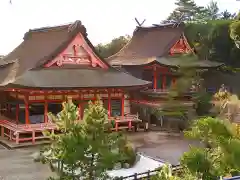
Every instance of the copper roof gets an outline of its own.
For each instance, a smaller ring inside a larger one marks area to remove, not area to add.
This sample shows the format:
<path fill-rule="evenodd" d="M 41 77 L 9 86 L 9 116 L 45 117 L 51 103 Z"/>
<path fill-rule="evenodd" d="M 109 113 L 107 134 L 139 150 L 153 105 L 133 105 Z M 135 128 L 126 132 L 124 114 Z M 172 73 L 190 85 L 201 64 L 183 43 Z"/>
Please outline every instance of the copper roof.
<path fill-rule="evenodd" d="M 147 64 L 151 62 L 156 60 L 156 57 L 160 57 L 168 54 L 171 47 L 179 40 L 183 33 L 184 25 L 179 25 L 178 27 L 170 26 L 164 26 L 142 27 L 137 27 L 133 34 L 132 39 L 117 53 L 110 57 L 106 59 L 111 65 L 138 65 Z"/>
<path fill-rule="evenodd" d="M 64 67 L 57 69 L 53 69 L 45 70 L 43 66 L 48 62 L 52 60 L 68 46 L 71 41 L 75 38 L 77 34 L 81 33 L 88 46 L 89 46 L 96 55 L 98 55 L 93 46 L 87 37 L 86 28 L 82 25 L 81 21 L 77 21 L 70 24 L 52 27 L 47 27 L 30 30 L 25 34 L 23 42 L 0 61 L 0 85 L 2 86 L 13 85 L 31 87 L 29 86 L 38 87 L 56 88 L 59 87 L 86 87 L 89 82 L 88 86 L 99 87 L 99 83 L 103 83 L 107 86 L 112 86 L 111 83 L 117 86 L 129 86 L 149 84 L 149 82 L 141 80 L 124 73 L 118 71 L 112 67 L 100 57 L 99 57 L 110 69 L 99 72 L 99 69 L 91 70 L 83 70 L 85 69 L 80 67 L 77 69 L 64 69 Z M 113 72 L 113 77 L 107 77 Z M 123 77 L 124 81 L 119 80 Z M 97 78 L 99 82 L 93 79 Z M 130 81 L 125 81 L 126 78 Z M 78 82 L 72 82 L 73 80 Z"/>

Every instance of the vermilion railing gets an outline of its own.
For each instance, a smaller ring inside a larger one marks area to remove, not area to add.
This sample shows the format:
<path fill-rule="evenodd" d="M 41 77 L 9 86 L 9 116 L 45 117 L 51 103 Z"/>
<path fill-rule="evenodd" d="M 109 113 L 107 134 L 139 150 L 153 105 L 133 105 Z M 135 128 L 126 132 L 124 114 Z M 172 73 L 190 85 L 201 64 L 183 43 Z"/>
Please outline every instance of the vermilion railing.
<path fill-rule="evenodd" d="M 42 139 L 47 138 L 41 133 L 46 130 L 52 131 L 55 131 L 57 128 L 56 124 L 55 124 L 50 121 L 48 123 L 28 124 L 17 124 L 8 120 L 3 120 L 5 119 L 1 120 L 0 119 L 1 135 L 2 138 L 7 137 L 9 140 L 14 141 L 18 144 L 21 142 L 32 141 L 33 145 L 37 139 Z M 142 121 L 140 120 L 139 120 L 137 115 L 133 115 L 129 114 L 129 115 L 113 117 L 108 118 L 114 122 L 114 127 L 111 129 L 117 131 L 124 128 L 124 129 L 128 129 L 130 130 L 134 128 L 135 130 L 137 129 L 136 125 Z M 25 134 L 29 134 L 30 136 L 31 137 L 21 136 L 19 136 Z M 38 135 L 35 134 L 38 133 Z"/>

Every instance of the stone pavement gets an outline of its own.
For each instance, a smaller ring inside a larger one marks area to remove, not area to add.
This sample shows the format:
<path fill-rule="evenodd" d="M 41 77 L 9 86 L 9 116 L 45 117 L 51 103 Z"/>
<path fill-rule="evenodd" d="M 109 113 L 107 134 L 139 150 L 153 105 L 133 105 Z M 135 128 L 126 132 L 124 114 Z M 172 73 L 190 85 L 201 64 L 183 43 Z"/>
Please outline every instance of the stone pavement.
<path fill-rule="evenodd" d="M 32 157 L 33 153 L 38 151 L 38 147 L 33 147 L 29 148 L 25 148 L 10 150 L 5 149 L 0 147 L 0 180 L 44 180 L 53 174 L 49 169 L 47 165 L 42 165 L 44 164 L 34 162 Z M 163 134 L 158 132 L 138 132 L 140 133 L 129 134 L 128 136 L 129 140 L 133 142 L 133 143 L 139 151 L 153 157 L 157 157 L 161 159 L 169 162 L 172 164 L 177 164 L 179 159 L 183 152 L 187 151 L 189 144 L 194 143 L 189 141 L 185 140 L 181 137 L 177 136 L 173 137 L 167 136 L 163 136 Z"/>
<path fill-rule="evenodd" d="M 173 165 L 177 165 L 179 164 L 179 160 L 183 153 L 189 150 L 189 145 L 198 146 L 200 146 L 200 143 L 184 139 L 182 135 L 179 135 L 175 134 L 174 136 L 164 135 L 160 132 L 150 132 L 146 133 L 143 133 L 128 135 L 130 142 L 131 140 L 139 152 L 141 152 L 149 156 L 156 158 L 161 159 L 164 161 L 168 162 Z"/>
<path fill-rule="evenodd" d="M 33 160 L 32 154 L 38 150 L 35 148 L 30 148 L 28 149 L 16 149 L 14 150 L 0 149 L 0 180 L 45 180 L 50 176 L 52 175 L 47 165 L 43 165 L 40 163 L 35 163 Z"/>

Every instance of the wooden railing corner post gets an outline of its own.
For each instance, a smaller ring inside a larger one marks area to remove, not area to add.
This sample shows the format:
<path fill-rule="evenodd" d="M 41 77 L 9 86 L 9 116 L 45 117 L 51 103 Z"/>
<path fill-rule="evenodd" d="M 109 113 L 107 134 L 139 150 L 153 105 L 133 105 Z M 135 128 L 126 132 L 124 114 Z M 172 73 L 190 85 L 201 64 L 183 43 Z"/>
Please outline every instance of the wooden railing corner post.
<path fill-rule="evenodd" d="M 150 180 L 150 170 L 148 170 L 147 173 L 147 180 Z"/>
<path fill-rule="evenodd" d="M 137 175 L 139 174 L 135 173 L 134 176 L 134 180 L 137 180 Z"/>

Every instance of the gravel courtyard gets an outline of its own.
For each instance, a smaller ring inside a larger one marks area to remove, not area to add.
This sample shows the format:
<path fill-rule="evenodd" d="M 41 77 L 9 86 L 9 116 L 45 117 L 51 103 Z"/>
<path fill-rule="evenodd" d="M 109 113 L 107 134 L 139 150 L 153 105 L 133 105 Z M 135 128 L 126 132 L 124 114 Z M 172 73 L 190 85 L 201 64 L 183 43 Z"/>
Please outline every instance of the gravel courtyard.
<path fill-rule="evenodd" d="M 0 180 L 43 180 L 52 175 L 53 175 L 49 169 L 47 165 L 42 165 L 41 163 L 37 163 L 33 162 L 33 153 L 39 149 L 36 147 L 32 148 L 25 148 L 21 149 L 9 150 L 2 148 L 0 148 Z M 128 139 L 133 142 L 139 151 L 153 157 L 156 157 L 169 162 L 172 164 L 178 164 L 179 157 L 181 156 L 183 152 L 187 151 L 189 147 L 189 144 L 197 144 L 192 142 L 185 140 L 181 137 L 176 137 L 164 136 L 158 132 L 152 132 L 144 133 L 138 132 L 140 133 L 130 134 Z"/>

